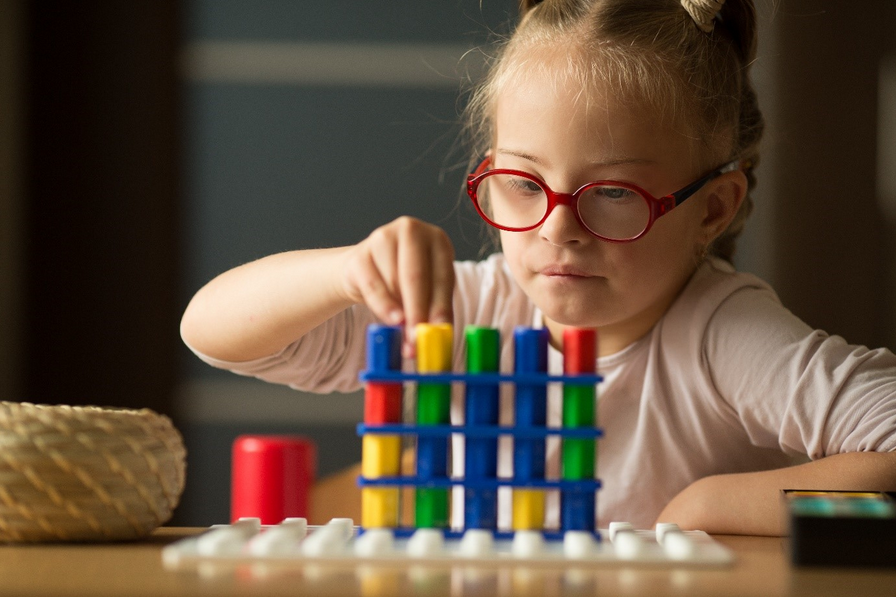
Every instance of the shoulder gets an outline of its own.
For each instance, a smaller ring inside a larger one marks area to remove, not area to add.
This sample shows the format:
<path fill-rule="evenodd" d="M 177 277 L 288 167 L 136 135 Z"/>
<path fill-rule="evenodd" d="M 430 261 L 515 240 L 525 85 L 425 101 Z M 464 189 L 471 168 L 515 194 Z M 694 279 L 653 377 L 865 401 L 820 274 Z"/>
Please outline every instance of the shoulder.
<path fill-rule="evenodd" d="M 662 322 L 660 339 L 666 356 L 675 370 L 687 371 L 701 380 L 703 387 L 723 397 L 729 403 L 735 402 L 743 389 L 755 385 L 755 373 L 760 370 L 773 377 L 778 368 L 787 367 L 799 345 L 813 342 L 824 334 L 812 328 L 785 308 L 770 285 L 755 275 L 740 272 L 725 262 L 715 260 L 704 263 L 694 275 Z"/>
<path fill-rule="evenodd" d="M 731 265 L 715 259 L 703 264 L 692 278 L 664 319 L 661 336 L 665 355 L 678 369 L 689 371 L 691 375 L 702 378 L 701 385 L 732 404 L 757 404 L 757 372 L 762 372 L 762 378 L 782 380 L 781 370 L 790 367 L 803 347 L 816 344 L 827 336 L 814 329 L 786 309 L 768 283 L 751 274 L 736 271 Z"/>
<path fill-rule="evenodd" d="M 732 324 L 742 317 L 751 320 L 753 309 L 760 307 L 786 311 L 770 285 L 755 275 L 737 271 L 730 263 L 712 258 L 706 260 L 697 270 L 668 311 L 663 323 L 665 329 L 674 332 L 676 336 L 689 338 L 694 345 L 702 345 L 707 329 L 712 326 Z"/>
<path fill-rule="evenodd" d="M 683 301 L 697 302 L 705 305 L 722 304 L 733 295 L 745 291 L 759 295 L 777 297 L 769 284 L 755 275 L 736 270 L 730 263 L 719 259 L 712 258 L 706 260 L 697 270 L 683 291 L 681 297 Z"/>

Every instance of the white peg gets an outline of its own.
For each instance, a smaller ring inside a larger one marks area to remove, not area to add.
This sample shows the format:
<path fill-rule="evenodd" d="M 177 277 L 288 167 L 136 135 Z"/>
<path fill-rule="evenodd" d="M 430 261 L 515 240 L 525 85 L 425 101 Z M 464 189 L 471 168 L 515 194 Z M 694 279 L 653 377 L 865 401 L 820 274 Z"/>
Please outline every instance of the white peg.
<path fill-rule="evenodd" d="M 544 537 L 542 532 L 534 530 L 520 530 L 515 533 L 512 541 L 511 550 L 514 556 L 522 558 L 529 558 L 538 556 L 544 551 L 545 545 Z"/>
<path fill-rule="evenodd" d="M 333 518 L 330 522 L 311 533 L 301 544 L 301 550 L 304 555 L 313 557 L 334 555 L 340 552 L 350 540 L 353 534 L 353 520 L 346 518 Z"/>
<path fill-rule="evenodd" d="M 592 533 L 587 531 L 565 531 L 563 539 L 563 550 L 565 555 L 570 558 L 581 559 L 586 558 L 593 552 L 595 545 L 595 539 Z"/>
<path fill-rule="evenodd" d="M 474 558 L 492 555 L 494 550 L 494 540 L 493 533 L 486 529 L 469 529 L 464 534 L 457 549 L 461 555 Z"/>
<path fill-rule="evenodd" d="M 230 556 L 239 554 L 245 544 L 260 528 L 260 520 L 256 518 L 243 518 L 230 525 L 218 527 L 200 536 L 197 541 L 197 552 L 203 556 Z"/>
<path fill-rule="evenodd" d="M 409 556 L 420 558 L 432 557 L 441 554 L 444 548 L 444 535 L 442 531 L 438 529 L 426 528 L 420 528 L 414 532 L 407 543 L 407 552 Z"/>
<path fill-rule="evenodd" d="M 681 531 L 680 527 L 675 523 L 656 523 L 656 539 L 658 543 L 663 544 L 667 535 L 671 533 L 680 533 Z"/>
<path fill-rule="evenodd" d="M 619 531 L 616 534 L 613 544 L 616 555 L 621 559 L 626 560 L 637 560 L 642 554 L 645 547 L 644 542 L 640 536 L 635 532 L 631 531 Z"/>
<path fill-rule="evenodd" d="M 675 533 L 666 533 L 663 545 L 664 551 L 670 559 L 679 560 L 686 560 L 691 558 L 695 555 L 696 547 L 695 543 L 692 538 L 681 532 Z"/>
<path fill-rule="evenodd" d="M 288 555 L 296 552 L 299 544 L 307 535 L 307 520 L 303 518 L 287 518 L 278 525 L 254 536 L 248 543 L 248 550 L 251 555 L 261 557 L 284 555 Z"/>
<path fill-rule="evenodd" d="M 616 534 L 621 531 L 634 531 L 634 527 L 631 523 L 627 522 L 610 522 L 608 527 L 609 535 L 611 542 L 615 541 Z"/>
<path fill-rule="evenodd" d="M 380 528 L 366 530 L 355 542 L 354 548 L 357 555 L 363 557 L 375 557 L 389 554 L 393 551 L 394 543 L 394 534 L 390 529 Z"/>

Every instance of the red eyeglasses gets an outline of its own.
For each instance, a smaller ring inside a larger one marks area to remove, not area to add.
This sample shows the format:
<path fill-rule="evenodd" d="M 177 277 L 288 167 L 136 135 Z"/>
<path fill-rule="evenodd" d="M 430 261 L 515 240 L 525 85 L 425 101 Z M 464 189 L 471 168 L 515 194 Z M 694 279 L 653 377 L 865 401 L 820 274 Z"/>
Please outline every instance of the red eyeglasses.
<path fill-rule="evenodd" d="M 724 173 L 736 170 L 740 162 L 734 161 L 712 171 L 680 190 L 657 199 L 642 188 L 628 183 L 612 181 L 598 181 L 587 183 L 571 194 L 553 192 L 545 182 L 529 173 L 507 169 L 488 170 L 492 158 L 487 157 L 467 179 L 467 192 L 480 216 L 493 227 L 506 231 L 519 232 L 531 230 L 542 225 L 555 207 L 561 204 L 571 208 L 581 226 L 597 238 L 612 242 L 629 242 L 639 239 L 648 232 L 657 219 L 685 201 L 710 181 Z"/>

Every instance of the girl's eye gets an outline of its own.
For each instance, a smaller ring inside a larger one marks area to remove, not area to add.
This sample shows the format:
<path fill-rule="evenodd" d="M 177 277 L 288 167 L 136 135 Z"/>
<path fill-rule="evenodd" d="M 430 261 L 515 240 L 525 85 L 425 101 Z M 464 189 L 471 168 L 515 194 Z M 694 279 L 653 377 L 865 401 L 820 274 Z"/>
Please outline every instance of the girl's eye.
<path fill-rule="evenodd" d="M 519 177 L 511 177 L 508 182 L 508 186 L 512 191 L 520 193 L 528 193 L 530 194 L 541 193 L 541 187 L 535 182 L 525 178 Z"/>
<path fill-rule="evenodd" d="M 616 202 L 631 199 L 637 197 L 637 193 L 628 189 L 623 187 L 605 186 L 594 187 L 593 192 L 595 196 L 605 200 L 610 200 Z"/>

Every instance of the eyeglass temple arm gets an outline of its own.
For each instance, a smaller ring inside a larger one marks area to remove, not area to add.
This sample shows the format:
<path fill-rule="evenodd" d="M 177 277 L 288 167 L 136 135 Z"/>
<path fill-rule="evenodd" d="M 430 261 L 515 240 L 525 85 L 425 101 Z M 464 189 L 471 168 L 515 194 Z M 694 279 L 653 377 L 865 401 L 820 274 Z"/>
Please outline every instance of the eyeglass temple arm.
<path fill-rule="evenodd" d="M 482 174 L 487 171 L 491 163 L 491 155 L 486 155 L 484 159 L 477 165 L 473 171 L 469 173 L 468 178 L 473 178 Z"/>
<path fill-rule="evenodd" d="M 707 183 L 722 174 L 736 170 L 740 167 L 740 162 L 735 160 L 711 172 L 689 185 L 670 195 L 674 200 L 674 205 L 678 206 L 691 196 L 701 189 Z"/>

